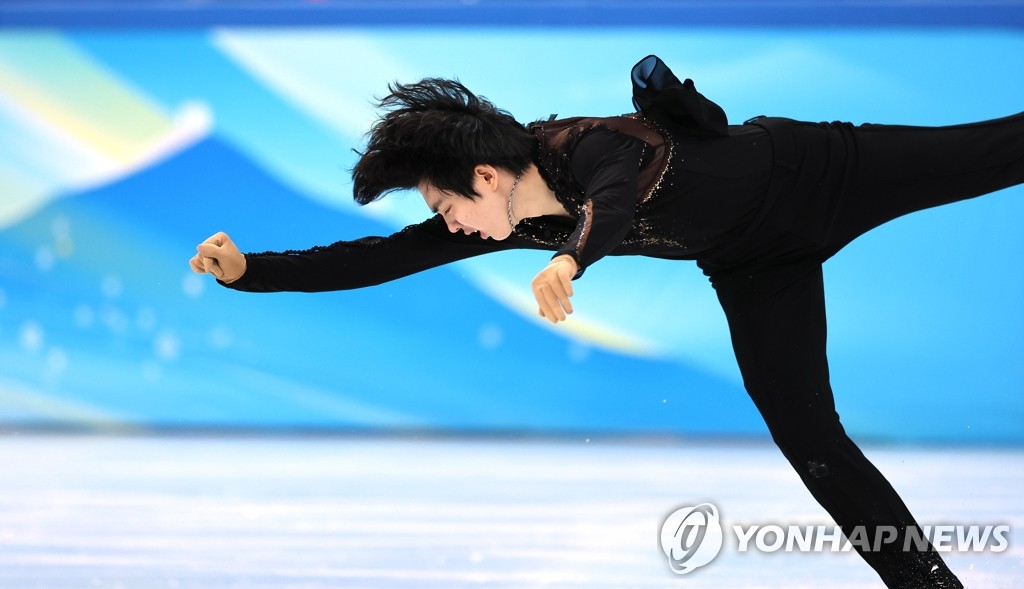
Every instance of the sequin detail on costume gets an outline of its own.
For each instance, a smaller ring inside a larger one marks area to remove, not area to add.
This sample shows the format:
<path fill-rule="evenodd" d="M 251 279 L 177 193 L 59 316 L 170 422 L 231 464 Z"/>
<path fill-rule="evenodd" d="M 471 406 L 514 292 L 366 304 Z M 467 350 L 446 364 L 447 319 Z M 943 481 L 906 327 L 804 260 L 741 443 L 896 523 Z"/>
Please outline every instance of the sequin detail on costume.
<path fill-rule="evenodd" d="M 581 209 L 582 215 L 580 221 L 582 228 L 576 245 L 574 249 L 577 255 L 577 259 L 580 259 L 581 253 L 585 247 L 590 231 L 593 212 L 593 200 L 587 199 Z"/>
<path fill-rule="evenodd" d="M 665 151 L 663 155 L 663 159 L 655 180 L 638 200 L 638 210 L 643 205 L 650 201 L 661 189 L 664 178 L 668 173 L 674 160 L 675 152 L 675 144 L 671 135 L 662 129 L 656 123 L 638 115 L 635 114 L 624 117 L 637 121 L 650 130 L 657 134 L 663 141 Z M 645 151 L 652 145 L 645 140 Z"/>
<path fill-rule="evenodd" d="M 656 161 L 647 163 L 655 168 L 641 173 L 634 223 L 619 246 L 639 251 L 654 246 L 664 246 L 685 250 L 689 249 L 676 237 L 656 234 L 651 223 L 645 220 L 644 210 L 662 188 L 677 155 L 675 144 L 671 136 L 655 123 L 634 113 L 608 119 L 576 118 L 532 123 L 528 128 L 538 139 L 538 171 L 559 202 L 579 220 L 583 219 L 586 196 L 576 183 L 570 171 L 570 155 L 584 134 L 596 128 L 602 128 L 627 134 L 643 141 L 644 147 L 638 166 L 642 171 L 648 156 Z M 554 247 L 563 246 L 572 235 L 573 231 L 552 230 L 545 222 L 524 225 L 517 233 L 539 244 Z M 583 249 L 580 241 L 574 249 L 578 254 Z M 580 236 L 584 241 L 588 227 L 584 227 Z"/>
<path fill-rule="evenodd" d="M 558 126 L 556 136 L 567 132 L 566 136 L 553 138 L 548 135 L 550 123 L 536 123 L 530 126 L 530 130 L 538 139 L 538 154 L 537 158 L 538 170 L 548 186 L 554 193 L 556 198 L 566 210 L 578 216 L 580 215 L 584 194 L 574 180 L 570 170 L 570 155 L 584 133 L 598 126 L 596 121 L 565 127 L 562 121 L 555 121 Z M 575 122 L 583 119 L 570 119 Z"/>
<path fill-rule="evenodd" d="M 414 225 L 410 225 L 388 236 L 368 236 L 352 240 L 340 240 L 326 246 L 320 245 L 307 249 L 292 249 L 281 251 L 268 251 L 251 253 L 247 253 L 246 256 L 256 257 L 271 256 L 302 256 L 336 248 L 338 247 L 351 246 L 367 248 L 372 248 L 379 247 L 405 233 L 413 229 Z"/>
<path fill-rule="evenodd" d="M 644 142 L 644 154 L 637 166 L 642 167 L 648 150 L 653 150 L 653 156 L 661 160 L 653 163 L 657 167 L 652 179 L 649 172 L 641 174 L 641 183 L 638 187 L 637 210 L 655 197 L 659 191 L 676 155 L 675 145 L 670 134 L 651 121 L 635 113 L 618 117 L 599 119 L 577 117 L 563 120 L 533 123 L 528 127 L 538 140 L 537 165 L 542 177 L 563 207 L 579 216 L 586 196 L 572 176 L 570 169 L 570 155 L 584 134 L 596 128 L 602 128 L 632 136 Z"/>

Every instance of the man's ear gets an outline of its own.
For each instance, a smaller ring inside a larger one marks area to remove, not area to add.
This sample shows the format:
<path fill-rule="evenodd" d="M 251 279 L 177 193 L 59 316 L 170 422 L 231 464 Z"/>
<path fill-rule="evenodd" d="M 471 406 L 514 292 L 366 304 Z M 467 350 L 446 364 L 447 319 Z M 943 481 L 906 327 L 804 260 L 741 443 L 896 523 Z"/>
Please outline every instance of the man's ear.
<path fill-rule="evenodd" d="M 474 167 L 474 175 L 478 181 L 482 182 L 484 186 L 492 190 L 497 190 L 498 184 L 498 178 L 497 169 L 490 165 L 480 164 Z"/>

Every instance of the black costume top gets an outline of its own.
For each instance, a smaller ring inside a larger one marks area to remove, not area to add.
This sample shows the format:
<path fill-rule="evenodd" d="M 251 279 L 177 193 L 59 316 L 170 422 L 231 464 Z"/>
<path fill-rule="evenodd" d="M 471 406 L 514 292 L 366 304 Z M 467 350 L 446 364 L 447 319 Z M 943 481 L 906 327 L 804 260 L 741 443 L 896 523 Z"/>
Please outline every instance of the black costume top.
<path fill-rule="evenodd" d="M 342 290 L 374 285 L 468 257 L 506 249 L 541 249 L 574 256 L 580 272 L 605 255 L 642 255 L 662 258 L 695 260 L 724 249 L 738 240 L 763 206 L 774 164 L 769 133 L 759 125 L 726 126 L 724 112 L 697 92 L 689 79 L 683 85 L 672 77 L 668 91 L 654 86 L 672 72 L 652 70 L 640 81 L 634 69 L 634 102 L 647 113 L 605 118 L 573 118 L 530 124 L 529 129 L 539 141 L 535 162 L 541 174 L 571 217 L 551 216 L 523 219 L 507 239 L 499 241 L 450 231 L 440 214 L 386 237 L 368 237 L 307 250 L 247 255 L 247 272 L 229 287 L 253 292 Z M 645 92 L 682 112 L 666 115 L 656 101 L 647 101 Z"/>

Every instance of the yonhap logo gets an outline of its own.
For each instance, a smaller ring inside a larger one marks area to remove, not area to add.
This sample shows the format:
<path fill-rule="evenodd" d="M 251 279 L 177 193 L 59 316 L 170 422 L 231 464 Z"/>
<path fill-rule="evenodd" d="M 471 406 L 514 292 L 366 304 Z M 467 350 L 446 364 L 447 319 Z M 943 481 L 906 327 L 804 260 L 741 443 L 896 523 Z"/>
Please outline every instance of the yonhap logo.
<path fill-rule="evenodd" d="M 671 513 L 662 524 L 660 534 L 661 547 L 667 557 L 671 569 L 674 573 L 683 575 L 709 563 L 718 555 L 723 543 L 723 532 L 717 508 L 708 502 L 692 507 L 683 507 Z"/>
<path fill-rule="evenodd" d="M 692 507 L 680 507 L 668 515 L 661 524 L 659 534 L 660 546 L 673 573 L 684 576 L 708 564 L 719 555 L 728 534 L 730 547 L 737 553 L 812 552 L 849 552 L 855 550 L 862 553 L 886 551 L 920 552 L 933 549 L 938 552 L 977 552 L 1000 553 L 1009 549 L 1013 533 L 1010 525 L 1003 523 L 975 523 L 899 526 L 890 525 L 854 526 L 845 530 L 835 524 L 730 523 L 727 527 L 723 524 L 717 507 L 710 503 L 702 503 Z"/>

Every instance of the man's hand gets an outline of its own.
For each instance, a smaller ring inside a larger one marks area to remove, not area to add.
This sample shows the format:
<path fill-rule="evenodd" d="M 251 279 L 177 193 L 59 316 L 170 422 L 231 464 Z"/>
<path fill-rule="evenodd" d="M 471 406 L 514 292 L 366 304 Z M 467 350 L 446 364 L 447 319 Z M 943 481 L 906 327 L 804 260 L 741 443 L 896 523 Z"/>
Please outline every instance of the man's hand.
<path fill-rule="evenodd" d="M 197 273 L 208 273 L 225 283 L 230 283 L 239 279 L 244 273 L 246 269 L 246 261 L 244 256 L 226 233 L 218 232 L 196 247 L 198 252 L 190 261 L 190 267 Z"/>
<path fill-rule="evenodd" d="M 567 314 L 571 314 L 573 310 L 569 297 L 573 296 L 573 291 L 571 282 L 578 270 L 577 262 L 569 255 L 561 255 L 551 260 L 548 266 L 537 275 L 532 282 L 532 289 L 539 307 L 539 314 L 553 323 L 566 320 Z"/>

